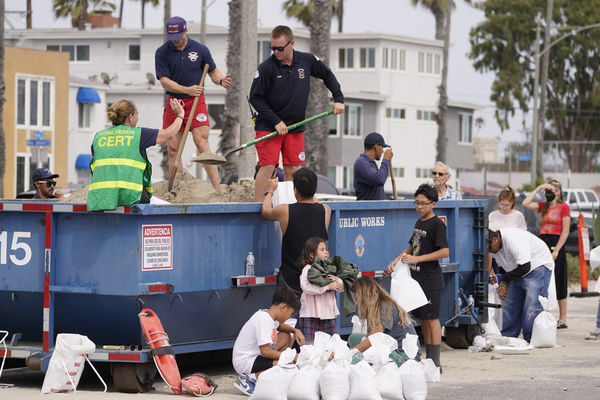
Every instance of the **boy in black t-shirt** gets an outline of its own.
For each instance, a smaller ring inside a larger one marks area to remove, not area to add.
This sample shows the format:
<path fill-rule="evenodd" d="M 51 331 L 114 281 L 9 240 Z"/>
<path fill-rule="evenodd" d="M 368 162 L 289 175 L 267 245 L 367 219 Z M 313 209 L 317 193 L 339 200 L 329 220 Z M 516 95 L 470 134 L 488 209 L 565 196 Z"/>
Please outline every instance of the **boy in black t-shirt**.
<path fill-rule="evenodd" d="M 438 194 L 435 188 L 427 184 L 421 184 L 416 192 L 414 204 L 417 212 L 421 218 L 416 222 L 408 247 L 388 265 L 388 271 L 391 272 L 398 261 L 409 264 L 412 277 L 419 283 L 430 303 L 412 311 L 413 316 L 420 320 L 426 349 L 426 357 L 432 359 L 437 367 L 441 367 L 440 362 L 441 326 L 439 321 L 441 292 L 444 285 L 441 269 L 438 260 L 449 256 L 449 251 L 445 224 L 434 214 L 433 210 L 438 200 Z"/>

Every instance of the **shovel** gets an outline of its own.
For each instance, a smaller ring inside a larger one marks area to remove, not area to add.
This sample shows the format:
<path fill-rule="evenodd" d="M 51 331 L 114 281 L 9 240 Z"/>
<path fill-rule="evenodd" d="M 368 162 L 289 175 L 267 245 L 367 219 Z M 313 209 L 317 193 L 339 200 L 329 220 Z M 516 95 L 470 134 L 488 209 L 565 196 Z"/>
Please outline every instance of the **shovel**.
<path fill-rule="evenodd" d="M 223 156 L 211 153 L 202 153 L 190 160 L 192 161 L 210 165 L 219 165 L 225 163 L 228 156 L 236 152 L 278 135 L 277 130 L 264 136 L 246 143 L 226 152 Z M 294 129 L 307 123 L 332 114 L 334 110 L 329 110 L 329 111 L 321 113 L 289 126 L 288 125 L 288 130 Z"/>

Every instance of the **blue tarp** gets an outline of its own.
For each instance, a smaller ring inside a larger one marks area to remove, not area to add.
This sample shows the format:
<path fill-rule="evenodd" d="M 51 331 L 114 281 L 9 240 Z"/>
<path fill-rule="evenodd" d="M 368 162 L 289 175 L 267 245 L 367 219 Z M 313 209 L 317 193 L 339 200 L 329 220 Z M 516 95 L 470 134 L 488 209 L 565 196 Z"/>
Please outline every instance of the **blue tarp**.
<path fill-rule="evenodd" d="M 99 103 L 101 102 L 100 97 L 98 93 L 95 89 L 82 87 L 78 89 L 77 98 L 77 102 L 80 103 Z"/>
<path fill-rule="evenodd" d="M 81 170 L 89 170 L 90 168 L 89 166 L 92 159 L 92 155 L 90 154 L 81 154 L 77 156 L 77 157 L 75 165 L 75 168 Z"/>

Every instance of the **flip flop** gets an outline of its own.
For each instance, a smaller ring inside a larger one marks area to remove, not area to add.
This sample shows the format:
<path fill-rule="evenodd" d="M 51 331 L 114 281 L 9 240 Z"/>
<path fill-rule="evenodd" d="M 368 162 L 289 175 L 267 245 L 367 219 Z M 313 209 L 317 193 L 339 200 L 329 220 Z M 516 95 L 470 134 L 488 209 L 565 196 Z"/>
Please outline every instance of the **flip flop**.
<path fill-rule="evenodd" d="M 562 320 L 558 320 L 557 323 L 557 329 L 567 329 L 568 327 L 568 325 L 564 322 Z"/>

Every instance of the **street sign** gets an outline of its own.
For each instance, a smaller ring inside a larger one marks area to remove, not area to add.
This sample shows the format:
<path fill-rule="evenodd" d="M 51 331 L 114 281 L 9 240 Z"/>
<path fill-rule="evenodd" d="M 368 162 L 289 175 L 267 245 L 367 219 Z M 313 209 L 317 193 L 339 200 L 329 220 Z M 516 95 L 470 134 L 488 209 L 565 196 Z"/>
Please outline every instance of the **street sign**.
<path fill-rule="evenodd" d="M 27 140 L 27 146 L 30 147 L 39 147 L 50 146 L 50 139 L 29 139 L 31 140 Z"/>
<path fill-rule="evenodd" d="M 34 139 L 44 139 L 44 132 L 38 131 L 34 131 Z"/>
<path fill-rule="evenodd" d="M 531 154 L 519 154 L 519 161 L 531 161 L 531 157 L 532 158 Z"/>

